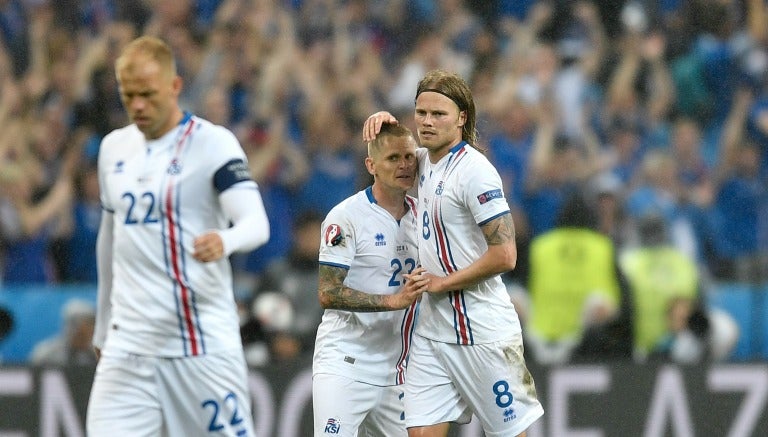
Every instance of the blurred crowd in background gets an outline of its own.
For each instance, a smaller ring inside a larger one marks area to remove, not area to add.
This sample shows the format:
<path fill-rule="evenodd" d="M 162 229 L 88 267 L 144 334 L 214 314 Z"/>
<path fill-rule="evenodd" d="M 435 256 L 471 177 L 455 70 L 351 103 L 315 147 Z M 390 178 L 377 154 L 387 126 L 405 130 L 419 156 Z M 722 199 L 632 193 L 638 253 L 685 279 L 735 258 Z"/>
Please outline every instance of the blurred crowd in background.
<path fill-rule="evenodd" d="M 529 336 L 529 348 L 536 361 L 558 363 L 581 357 L 628 356 L 643 360 L 658 356 L 686 361 L 726 357 L 736 332 L 731 321 L 702 304 L 701 296 L 710 284 L 726 282 L 768 284 L 768 5 L 762 0 L 173 0 L 0 0 L 0 263 L 1 285 L 91 283 L 96 281 L 95 240 L 101 213 L 95 164 L 102 136 L 126 124 L 112 65 L 121 47 L 139 34 L 156 35 L 171 43 L 184 84 L 181 106 L 235 132 L 247 154 L 271 221 L 270 243 L 252 253 L 234 258 L 236 285 L 250 363 L 259 364 L 311 352 L 322 311 L 315 295 L 321 220 L 333 205 L 371 183 L 363 163 L 362 123 L 373 111 L 388 110 L 410 127 L 417 81 L 431 68 L 458 71 L 471 85 L 477 106 L 480 144 L 499 171 L 516 223 L 519 263 L 505 278 Z M 561 229 L 584 228 L 590 235 L 581 246 L 573 235 L 547 240 Z M 674 253 L 663 263 L 653 248 Z"/>

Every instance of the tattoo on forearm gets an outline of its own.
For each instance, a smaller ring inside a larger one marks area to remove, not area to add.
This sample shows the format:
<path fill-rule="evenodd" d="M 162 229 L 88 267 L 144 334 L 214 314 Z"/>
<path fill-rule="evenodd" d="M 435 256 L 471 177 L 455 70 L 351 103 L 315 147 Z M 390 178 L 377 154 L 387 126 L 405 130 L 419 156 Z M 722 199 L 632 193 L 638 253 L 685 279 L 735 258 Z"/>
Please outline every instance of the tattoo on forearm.
<path fill-rule="evenodd" d="M 366 293 L 344 286 L 343 282 L 348 272 L 343 268 L 321 265 L 319 268 L 319 278 L 318 289 L 319 297 L 325 308 L 339 309 L 344 310 L 362 312 L 366 312 L 385 311 L 391 309 L 386 307 L 384 302 L 385 296 Z"/>
<path fill-rule="evenodd" d="M 500 245 L 515 240 L 515 233 L 514 222 L 511 214 L 505 214 L 488 223 L 482 227 L 483 234 L 488 245 Z"/>

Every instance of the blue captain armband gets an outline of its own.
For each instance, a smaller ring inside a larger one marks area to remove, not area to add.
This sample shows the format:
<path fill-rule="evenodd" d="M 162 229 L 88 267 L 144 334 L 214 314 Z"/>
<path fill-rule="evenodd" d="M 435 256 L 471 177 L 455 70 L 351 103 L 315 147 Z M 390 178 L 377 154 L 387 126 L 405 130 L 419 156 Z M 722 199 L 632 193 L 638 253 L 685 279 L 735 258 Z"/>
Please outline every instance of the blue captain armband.
<path fill-rule="evenodd" d="M 240 182 L 252 180 L 250 169 L 247 163 L 238 158 L 229 161 L 216 171 L 213 177 L 214 188 L 220 193 Z"/>

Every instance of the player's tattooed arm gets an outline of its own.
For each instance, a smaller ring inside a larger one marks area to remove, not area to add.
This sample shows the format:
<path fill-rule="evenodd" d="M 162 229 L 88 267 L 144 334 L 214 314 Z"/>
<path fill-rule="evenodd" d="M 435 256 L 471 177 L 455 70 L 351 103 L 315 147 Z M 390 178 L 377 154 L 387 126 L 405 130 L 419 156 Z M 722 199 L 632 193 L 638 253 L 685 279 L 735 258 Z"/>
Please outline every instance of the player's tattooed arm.
<path fill-rule="evenodd" d="M 481 227 L 483 234 L 488 246 L 487 252 L 480 258 L 485 261 L 483 270 L 487 274 L 497 274 L 514 269 L 517 261 L 517 248 L 515 238 L 515 231 L 514 222 L 512 214 L 508 213 L 500 216 L 485 224 Z"/>
<path fill-rule="evenodd" d="M 319 267 L 319 275 L 318 296 L 322 307 L 328 309 L 336 309 L 360 312 L 388 311 L 393 309 L 388 302 L 389 295 L 376 295 L 363 292 L 344 286 L 343 282 L 347 274 L 347 270 L 343 268 L 321 264 Z"/>
<path fill-rule="evenodd" d="M 488 246 L 501 245 L 516 241 L 515 240 L 515 229 L 512 214 L 504 214 L 489 222 L 481 228 Z"/>

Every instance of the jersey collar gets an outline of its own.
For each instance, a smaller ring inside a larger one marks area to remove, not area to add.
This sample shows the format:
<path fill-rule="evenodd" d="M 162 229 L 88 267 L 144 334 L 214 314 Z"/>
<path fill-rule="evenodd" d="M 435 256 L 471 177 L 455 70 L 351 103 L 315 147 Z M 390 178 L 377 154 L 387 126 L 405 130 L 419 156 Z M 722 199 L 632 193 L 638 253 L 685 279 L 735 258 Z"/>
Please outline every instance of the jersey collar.
<path fill-rule="evenodd" d="M 371 204 L 378 204 L 378 203 L 373 194 L 372 190 L 372 186 L 368 186 L 365 190 L 365 193 L 368 199 Z M 406 208 L 406 211 L 410 211 L 411 209 L 410 205 L 404 198 L 404 204 Z"/>
<path fill-rule="evenodd" d="M 184 125 L 192 118 L 193 114 L 189 111 L 185 110 L 184 112 L 183 110 L 183 118 L 180 120 L 179 125 L 183 126 Z"/>
<path fill-rule="evenodd" d="M 462 141 L 450 149 L 450 153 L 454 154 L 463 148 L 463 147 L 468 144 L 464 141 Z"/>
<path fill-rule="evenodd" d="M 373 194 L 372 190 L 372 186 L 368 186 L 365 190 L 366 195 L 371 204 L 377 204 L 377 202 Z"/>

